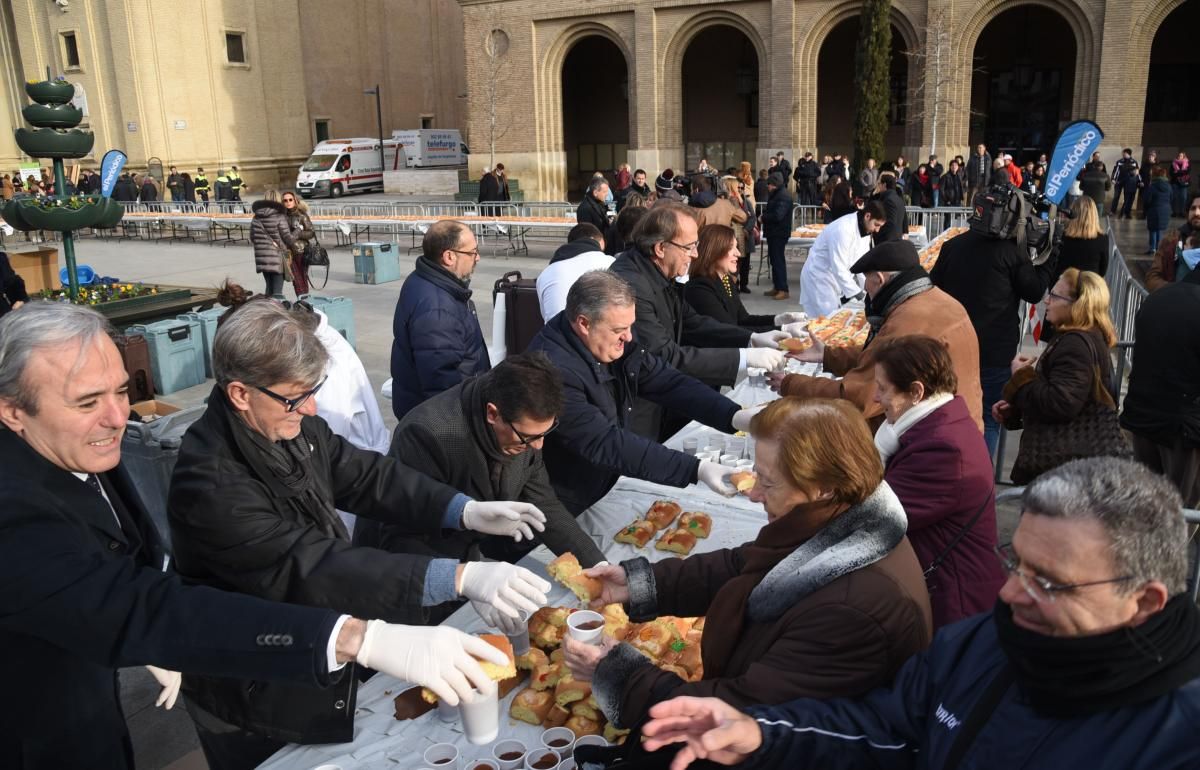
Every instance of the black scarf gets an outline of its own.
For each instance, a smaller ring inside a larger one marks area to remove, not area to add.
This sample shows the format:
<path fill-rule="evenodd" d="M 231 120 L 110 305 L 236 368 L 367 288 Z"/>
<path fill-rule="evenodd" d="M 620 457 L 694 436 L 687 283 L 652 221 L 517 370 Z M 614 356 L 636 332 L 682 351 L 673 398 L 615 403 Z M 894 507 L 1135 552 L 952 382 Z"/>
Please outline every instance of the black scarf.
<path fill-rule="evenodd" d="M 911 297 L 934 288 L 924 267 L 916 266 L 897 273 L 873 298 L 868 296 L 865 303 L 865 313 L 871 328 L 864 349 L 873 340 L 886 319 L 893 309 Z"/>
<path fill-rule="evenodd" d="M 495 434 L 486 418 L 486 401 L 481 384 L 481 379 L 477 377 L 464 382 L 461 391 L 461 401 L 464 414 L 474 439 L 474 443 L 482 449 L 487 461 L 489 479 L 495 499 L 501 499 L 501 480 L 503 474 L 513 457 L 502 452 Z"/>
<path fill-rule="evenodd" d="M 1016 674 L 1017 684 L 1036 712 L 1047 717 L 1063 719 L 1085 716 L 1145 702 L 1171 692 L 1200 676 L 1200 611 L 1185 593 L 1171 598 L 1163 609 L 1135 628 L 1126 627 L 1101 635 L 1067 638 L 1050 637 L 1015 626 L 1010 606 L 999 600 L 993 611 L 999 642 Z"/>

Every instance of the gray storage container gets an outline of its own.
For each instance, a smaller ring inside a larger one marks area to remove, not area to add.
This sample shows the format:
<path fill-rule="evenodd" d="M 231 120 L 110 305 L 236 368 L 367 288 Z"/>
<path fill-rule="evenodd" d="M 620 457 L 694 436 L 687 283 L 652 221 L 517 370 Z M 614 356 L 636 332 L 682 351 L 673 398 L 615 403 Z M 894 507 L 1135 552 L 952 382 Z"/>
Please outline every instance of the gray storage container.
<path fill-rule="evenodd" d="M 153 520 L 168 550 L 171 545 L 167 514 L 167 498 L 172 472 L 178 457 L 181 441 L 188 428 L 204 413 L 207 405 L 199 405 L 161 416 L 149 423 L 128 421 L 122 443 L 122 462 L 134 481 L 134 485 L 143 505 Z"/>

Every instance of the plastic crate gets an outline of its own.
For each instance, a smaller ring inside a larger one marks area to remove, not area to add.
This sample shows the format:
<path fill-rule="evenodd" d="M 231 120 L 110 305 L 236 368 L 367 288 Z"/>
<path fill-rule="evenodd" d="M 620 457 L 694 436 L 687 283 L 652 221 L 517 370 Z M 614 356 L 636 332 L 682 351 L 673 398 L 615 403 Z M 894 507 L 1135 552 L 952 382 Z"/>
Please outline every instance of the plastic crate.
<path fill-rule="evenodd" d="M 149 348 L 154 387 L 157 394 L 169 394 L 205 382 L 204 353 L 199 321 L 187 319 L 176 319 L 129 327 L 126 331 L 126 335 L 140 335 L 145 337 Z"/>
<path fill-rule="evenodd" d="M 206 377 L 213 377 L 212 364 L 213 346 L 218 320 L 229 309 L 225 307 L 215 307 L 208 310 L 179 314 L 177 318 L 183 320 L 194 320 L 200 324 L 204 369 Z"/>
<path fill-rule="evenodd" d="M 182 439 L 187 430 L 204 412 L 207 406 L 201 405 L 182 410 L 161 402 L 145 402 L 155 407 L 152 413 L 159 415 L 153 422 L 128 421 L 122 441 L 122 464 L 134 481 L 133 488 L 153 520 L 169 552 L 171 543 L 167 512 L 167 500 L 172 472 L 177 460 Z M 144 411 L 137 408 L 145 404 L 134 404 L 134 411 Z"/>
<path fill-rule="evenodd" d="M 344 297 L 335 297 L 315 295 L 306 295 L 301 298 L 308 302 L 316 309 L 321 311 L 327 316 L 329 325 L 338 332 L 350 343 L 351 347 L 356 347 L 355 324 L 352 299 Z"/>
<path fill-rule="evenodd" d="M 352 245 L 355 274 L 355 283 L 372 284 L 381 284 L 399 280 L 401 276 L 398 245 L 393 243 L 373 242 L 365 242 Z"/>
<path fill-rule="evenodd" d="M 153 399 L 155 394 L 149 350 L 145 337 L 141 336 L 114 335 L 113 339 L 121 355 L 124 367 L 129 377 L 128 394 L 131 402 Z"/>

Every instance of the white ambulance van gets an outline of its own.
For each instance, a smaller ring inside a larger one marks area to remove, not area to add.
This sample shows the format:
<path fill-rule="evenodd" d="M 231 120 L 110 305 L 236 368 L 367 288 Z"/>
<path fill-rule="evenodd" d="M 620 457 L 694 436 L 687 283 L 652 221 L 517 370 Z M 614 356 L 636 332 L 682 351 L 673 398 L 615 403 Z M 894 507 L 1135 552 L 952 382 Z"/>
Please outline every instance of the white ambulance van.
<path fill-rule="evenodd" d="M 384 191 L 383 173 L 380 167 L 379 140 L 375 138 L 352 138 L 348 139 L 332 139 L 319 143 L 299 170 L 297 181 L 297 190 L 303 198 L 320 197 L 336 198 L 349 193 L 379 191 Z M 384 140 L 384 163 L 389 171 L 405 168 L 406 162 L 404 152 L 397 153 L 402 144 L 394 140 Z"/>
<path fill-rule="evenodd" d="M 467 161 L 468 148 L 462 141 L 460 131 L 453 129 L 413 129 L 409 130 L 394 130 L 391 138 L 403 145 L 409 168 L 422 168 L 466 165 Z"/>

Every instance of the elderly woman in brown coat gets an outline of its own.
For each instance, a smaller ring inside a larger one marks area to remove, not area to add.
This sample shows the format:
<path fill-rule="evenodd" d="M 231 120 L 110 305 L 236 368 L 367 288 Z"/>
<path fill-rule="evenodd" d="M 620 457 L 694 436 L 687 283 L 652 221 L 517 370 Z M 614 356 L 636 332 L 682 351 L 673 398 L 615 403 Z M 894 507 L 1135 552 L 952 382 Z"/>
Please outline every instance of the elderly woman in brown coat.
<path fill-rule="evenodd" d="M 718 697 L 736 706 L 780 703 L 802 697 L 850 697 L 889 682 L 902 663 L 930 643 L 931 609 L 920 566 L 905 535 L 906 518 L 897 498 L 883 481 L 883 468 L 862 415 L 844 401 L 780 399 L 752 419 L 758 481 L 749 496 L 764 506 L 768 521 L 755 540 L 742 546 L 651 564 L 644 558 L 590 568 L 586 573 L 602 581 L 603 593 L 596 605 L 623 601 L 632 620 L 648 620 L 660 615 L 706 616 L 701 643 L 703 679 L 691 682 L 656 667 L 630 644 L 607 641 L 600 647 L 565 640 L 565 659 L 575 678 L 592 682 L 593 692 L 607 717 L 621 727 L 637 727 L 655 702 L 682 695 Z"/>

